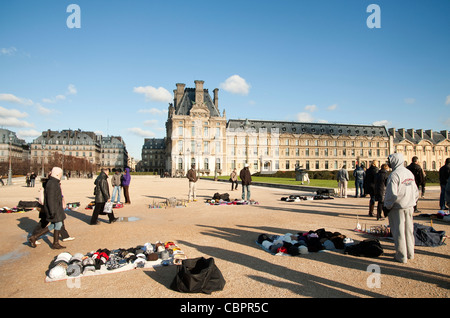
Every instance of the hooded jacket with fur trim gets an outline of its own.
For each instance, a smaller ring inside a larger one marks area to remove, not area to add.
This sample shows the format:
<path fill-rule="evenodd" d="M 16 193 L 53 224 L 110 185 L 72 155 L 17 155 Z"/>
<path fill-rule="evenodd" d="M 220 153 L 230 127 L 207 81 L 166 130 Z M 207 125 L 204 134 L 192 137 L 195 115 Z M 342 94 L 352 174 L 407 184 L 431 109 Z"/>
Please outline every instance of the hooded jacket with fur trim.
<path fill-rule="evenodd" d="M 414 207 L 419 197 L 419 192 L 415 182 L 414 175 L 404 165 L 404 156 L 400 153 L 393 153 L 388 158 L 393 172 L 388 176 L 384 205 L 387 209 L 397 208 L 398 209 L 404 209 Z"/>

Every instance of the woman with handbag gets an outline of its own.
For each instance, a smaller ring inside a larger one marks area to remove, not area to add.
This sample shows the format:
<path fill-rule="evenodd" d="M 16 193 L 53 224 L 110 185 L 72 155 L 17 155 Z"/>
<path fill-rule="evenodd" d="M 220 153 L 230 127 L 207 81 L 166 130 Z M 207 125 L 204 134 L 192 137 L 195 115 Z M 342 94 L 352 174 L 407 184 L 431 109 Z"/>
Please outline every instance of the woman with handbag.
<path fill-rule="evenodd" d="M 95 208 L 94 206 L 93 214 L 91 218 L 90 225 L 94 225 L 98 224 L 98 218 L 99 214 L 107 214 L 109 219 L 109 223 L 115 222 L 118 218 L 115 217 L 112 208 L 109 191 L 108 179 L 109 169 L 102 169 L 101 172 L 97 178 L 94 183 L 95 184 L 95 188 L 94 192 L 95 196 Z M 109 209 L 105 209 L 106 205 Z"/>

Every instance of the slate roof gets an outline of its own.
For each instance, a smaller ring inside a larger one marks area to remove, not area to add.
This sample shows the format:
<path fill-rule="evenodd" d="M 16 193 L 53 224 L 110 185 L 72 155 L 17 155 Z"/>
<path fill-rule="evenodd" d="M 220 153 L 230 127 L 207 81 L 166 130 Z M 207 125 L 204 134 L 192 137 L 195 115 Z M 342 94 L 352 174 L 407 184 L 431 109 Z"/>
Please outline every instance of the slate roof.
<path fill-rule="evenodd" d="M 143 149 L 165 149 L 165 139 L 163 138 L 155 138 L 149 139 L 151 138 L 146 138 L 144 141 Z"/>
<path fill-rule="evenodd" d="M 177 115 L 190 115 L 190 111 L 195 101 L 195 88 L 185 88 L 183 96 L 176 106 L 175 113 Z M 208 89 L 204 89 L 204 102 L 209 110 L 211 116 L 219 117 L 220 115 L 219 110 L 215 107 L 212 99 L 208 91 Z"/>
<path fill-rule="evenodd" d="M 394 138 L 394 142 L 395 144 L 399 143 L 404 140 L 406 140 L 414 144 L 418 144 L 419 143 L 423 140 L 425 140 L 429 141 L 434 144 L 437 144 L 441 142 L 446 139 L 446 135 L 445 137 L 442 132 L 434 131 L 433 130 L 431 134 L 430 132 L 432 131 L 426 130 L 428 131 L 423 131 L 423 139 L 422 137 L 417 130 L 411 131 L 405 129 L 404 132 L 404 137 L 402 134 L 400 130 L 395 130 L 394 132 L 390 132 L 391 134 Z"/>
<path fill-rule="evenodd" d="M 346 136 L 389 137 L 388 132 L 385 126 L 360 125 L 342 124 L 319 123 L 303 122 L 269 121 L 245 119 L 230 119 L 227 124 L 227 128 L 236 129 L 247 127 L 247 128 L 254 129 L 258 132 L 262 129 L 266 128 L 268 133 L 273 128 L 278 128 L 280 133 L 306 134 L 321 135 Z"/>

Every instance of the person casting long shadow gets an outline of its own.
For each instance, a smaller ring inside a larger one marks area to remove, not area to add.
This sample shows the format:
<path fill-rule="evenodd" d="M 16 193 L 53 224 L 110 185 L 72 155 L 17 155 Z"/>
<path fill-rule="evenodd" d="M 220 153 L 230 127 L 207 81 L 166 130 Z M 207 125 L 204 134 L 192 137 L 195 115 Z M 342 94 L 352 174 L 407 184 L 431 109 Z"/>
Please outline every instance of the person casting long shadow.
<path fill-rule="evenodd" d="M 99 214 L 107 214 L 109 219 L 109 223 L 115 222 L 119 218 L 115 218 L 113 210 L 111 213 L 103 213 L 106 202 L 110 201 L 110 195 L 109 191 L 108 178 L 109 170 L 104 168 L 103 168 L 94 183 L 95 184 L 95 188 L 94 192 L 95 196 L 95 205 L 91 219 L 90 225 L 94 225 L 98 224 L 98 218 Z"/>

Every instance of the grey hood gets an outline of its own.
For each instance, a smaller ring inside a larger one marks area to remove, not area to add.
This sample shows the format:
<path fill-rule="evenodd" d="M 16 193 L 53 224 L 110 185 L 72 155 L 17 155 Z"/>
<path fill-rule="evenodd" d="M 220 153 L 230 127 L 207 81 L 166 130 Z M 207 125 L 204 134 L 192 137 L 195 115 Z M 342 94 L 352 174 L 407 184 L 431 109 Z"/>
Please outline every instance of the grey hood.
<path fill-rule="evenodd" d="M 389 155 L 388 159 L 391 165 L 392 170 L 394 170 L 403 165 L 404 165 L 405 160 L 404 159 L 403 154 L 399 153 L 396 153 Z"/>

